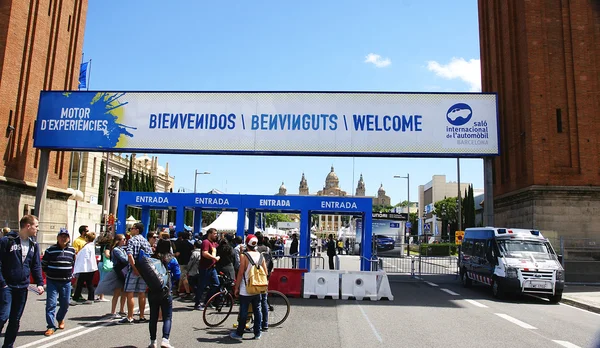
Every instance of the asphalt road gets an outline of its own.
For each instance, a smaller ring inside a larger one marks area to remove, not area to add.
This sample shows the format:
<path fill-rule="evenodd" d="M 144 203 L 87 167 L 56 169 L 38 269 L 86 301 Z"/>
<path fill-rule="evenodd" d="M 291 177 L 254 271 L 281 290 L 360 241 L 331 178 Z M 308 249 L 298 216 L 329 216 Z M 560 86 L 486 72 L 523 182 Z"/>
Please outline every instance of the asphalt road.
<path fill-rule="evenodd" d="M 252 333 L 241 343 L 249 347 L 442 347 L 525 347 L 529 348 L 564 347 L 592 347 L 594 336 L 600 332 L 600 316 L 566 305 L 552 305 L 542 299 L 527 297 L 498 301 L 493 298 L 487 288 L 479 287 L 465 289 L 451 276 L 430 277 L 422 281 L 411 281 L 406 277 L 392 276 L 392 289 L 395 300 L 374 302 L 349 300 L 292 299 L 292 312 L 282 327 L 269 329 L 259 341 L 250 340 Z M 71 307 L 67 317 L 67 327 L 49 338 L 45 338 L 44 297 L 30 296 L 21 325 L 21 331 L 15 347 L 145 347 L 149 344 L 148 324 L 118 325 L 102 316 L 109 311 L 110 303 L 99 303 Z M 227 337 L 235 320 L 233 315 L 221 328 L 209 329 L 203 324 L 200 312 L 189 311 L 188 303 L 176 302 L 171 342 L 176 347 L 193 347 L 205 345 L 242 344 Z"/>

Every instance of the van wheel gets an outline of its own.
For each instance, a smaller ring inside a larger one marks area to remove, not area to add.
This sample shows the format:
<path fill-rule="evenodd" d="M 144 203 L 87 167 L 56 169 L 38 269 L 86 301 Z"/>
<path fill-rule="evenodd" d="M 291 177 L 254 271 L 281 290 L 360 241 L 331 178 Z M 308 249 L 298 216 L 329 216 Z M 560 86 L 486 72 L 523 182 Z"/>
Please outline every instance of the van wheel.
<path fill-rule="evenodd" d="M 558 290 L 554 293 L 556 294 L 549 297 L 549 299 L 550 303 L 555 304 L 560 302 L 562 298 L 563 291 L 562 290 Z"/>
<path fill-rule="evenodd" d="M 463 268 L 461 271 L 461 282 L 463 286 L 463 287 L 468 288 L 472 286 L 472 281 L 468 276 L 466 270 Z"/>
<path fill-rule="evenodd" d="M 504 290 L 503 290 L 501 285 L 500 284 L 497 280 L 498 279 L 494 279 L 493 282 L 492 286 L 492 290 L 493 296 L 497 298 L 498 299 L 503 299 L 505 296 Z"/>

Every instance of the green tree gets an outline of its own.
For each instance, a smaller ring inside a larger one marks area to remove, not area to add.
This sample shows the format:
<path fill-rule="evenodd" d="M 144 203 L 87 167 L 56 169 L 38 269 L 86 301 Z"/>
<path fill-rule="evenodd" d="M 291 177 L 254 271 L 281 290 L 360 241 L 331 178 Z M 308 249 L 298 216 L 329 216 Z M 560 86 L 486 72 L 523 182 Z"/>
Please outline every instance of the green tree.
<path fill-rule="evenodd" d="M 373 212 L 391 212 L 394 207 L 390 205 L 373 205 L 373 209 L 372 207 Z"/>
<path fill-rule="evenodd" d="M 135 174 L 133 183 L 132 187 L 132 191 L 136 192 L 140 192 L 140 177 L 139 172 L 136 172 Z"/>
<path fill-rule="evenodd" d="M 474 197 L 473 185 L 469 185 L 468 198 L 467 212 L 468 212 L 467 218 L 465 218 L 465 225 L 468 227 L 476 227 L 475 224 L 476 211 Z"/>
<path fill-rule="evenodd" d="M 279 222 L 291 222 L 291 221 L 290 217 L 286 214 L 280 213 L 266 213 L 264 214 L 265 218 L 265 226 L 276 226 L 278 221 Z"/>
<path fill-rule="evenodd" d="M 99 192 L 98 195 L 98 202 L 103 202 L 104 200 L 104 193 L 105 179 L 105 175 L 104 160 L 101 160 L 100 167 L 100 174 L 98 188 Z"/>
<path fill-rule="evenodd" d="M 410 212 L 408 221 L 411 223 L 411 235 L 417 235 L 418 233 L 418 214 L 416 213 L 411 213 Z"/>
<path fill-rule="evenodd" d="M 409 201 L 405 200 L 401 202 L 396 204 L 396 205 L 393 206 L 395 207 L 404 207 L 408 206 L 408 202 Z"/>
<path fill-rule="evenodd" d="M 193 221 L 194 211 L 190 210 L 186 210 L 185 213 L 184 223 L 188 226 L 193 226 Z M 177 229 L 181 231 L 183 231 L 184 226 L 181 226 L 181 229 L 178 225 Z"/>
<path fill-rule="evenodd" d="M 433 214 L 442 220 L 442 227 L 441 234 L 443 238 L 450 238 L 450 240 L 453 240 L 454 231 L 456 231 L 458 224 L 458 214 L 457 197 L 450 197 L 438 202 L 434 203 L 434 209 Z M 448 236 L 448 225 L 450 225 L 451 232 Z"/>
<path fill-rule="evenodd" d="M 127 178 L 128 178 L 128 182 L 127 186 L 129 191 L 135 191 L 134 186 L 134 182 L 133 163 L 133 154 L 131 154 L 129 158 L 129 163 L 128 174 L 129 174 Z"/>
<path fill-rule="evenodd" d="M 204 211 L 203 209 L 202 214 L 202 224 L 206 226 L 210 225 L 212 223 L 216 220 L 217 216 L 215 211 Z"/>
<path fill-rule="evenodd" d="M 129 175 L 128 171 L 126 171 L 123 178 L 121 179 L 120 180 L 120 190 L 123 191 L 130 191 L 129 184 Z"/>

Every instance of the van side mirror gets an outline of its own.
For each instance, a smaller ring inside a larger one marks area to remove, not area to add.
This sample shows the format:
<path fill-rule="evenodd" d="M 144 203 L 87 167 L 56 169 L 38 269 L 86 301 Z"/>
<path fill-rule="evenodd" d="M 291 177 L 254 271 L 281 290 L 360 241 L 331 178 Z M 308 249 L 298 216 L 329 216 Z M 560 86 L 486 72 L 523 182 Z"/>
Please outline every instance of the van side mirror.
<path fill-rule="evenodd" d="M 558 261 L 559 263 L 563 264 L 563 255 L 557 255 Z"/>

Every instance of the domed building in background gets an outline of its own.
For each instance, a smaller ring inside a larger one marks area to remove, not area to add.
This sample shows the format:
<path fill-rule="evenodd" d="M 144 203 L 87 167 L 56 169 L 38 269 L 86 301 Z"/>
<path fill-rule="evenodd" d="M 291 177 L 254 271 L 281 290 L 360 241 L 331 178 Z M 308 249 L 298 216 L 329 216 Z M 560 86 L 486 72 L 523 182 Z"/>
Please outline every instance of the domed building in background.
<path fill-rule="evenodd" d="M 325 196 L 348 197 L 348 193 L 340 188 L 339 183 L 340 181 L 338 176 L 335 172 L 333 165 L 330 171 L 327 175 L 322 190 L 317 191 L 313 196 Z M 362 174 L 361 174 L 357 185 L 354 197 L 367 197 L 373 199 L 373 205 L 382 205 L 387 206 L 391 205 L 391 199 L 386 193 L 382 183 L 379 189 L 376 196 L 367 196 L 365 182 Z M 319 215 L 317 230 L 324 234 L 332 233 L 336 234 L 339 229 L 344 226 L 342 219 L 342 215 Z M 304 173 L 302 174 L 297 195 L 306 196 L 311 196 L 308 184 L 307 180 Z M 276 195 L 284 196 L 288 194 L 283 181 Z"/>

